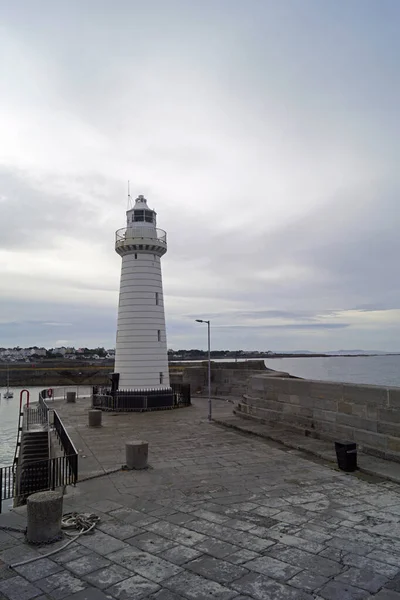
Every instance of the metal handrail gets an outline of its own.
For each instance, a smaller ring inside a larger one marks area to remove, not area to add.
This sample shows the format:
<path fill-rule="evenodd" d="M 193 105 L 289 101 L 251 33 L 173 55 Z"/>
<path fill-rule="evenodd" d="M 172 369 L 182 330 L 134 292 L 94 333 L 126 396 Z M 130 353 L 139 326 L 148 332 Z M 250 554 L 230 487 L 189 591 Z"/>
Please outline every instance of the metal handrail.
<path fill-rule="evenodd" d="M 53 426 L 56 433 L 61 446 L 64 450 L 65 456 L 69 458 L 70 460 L 71 467 L 77 479 L 78 475 L 78 453 L 69 435 L 56 410 L 53 410 Z"/>
<path fill-rule="evenodd" d="M 150 239 L 160 243 L 164 245 L 167 243 L 167 235 L 165 231 L 161 229 L 149 227 L 149 228 L 135 226 L 133 227 L 126 227 L 116 230 L 116 244 L 130 240 L 137 240 Z"/>
<path fill-rule="evenodd" d="M 16 497 L 25 497 L 38 491 L 51 490 L 68 485 L 73 485 L 77 484 L 78 460 L 78 455 L 64 456 L 34 462 L 28 462 L 22 467 L 17 478 L 14 466 L 0 467 L 0 512 L 1 514 L 3 500 L 9 500 Z"/>

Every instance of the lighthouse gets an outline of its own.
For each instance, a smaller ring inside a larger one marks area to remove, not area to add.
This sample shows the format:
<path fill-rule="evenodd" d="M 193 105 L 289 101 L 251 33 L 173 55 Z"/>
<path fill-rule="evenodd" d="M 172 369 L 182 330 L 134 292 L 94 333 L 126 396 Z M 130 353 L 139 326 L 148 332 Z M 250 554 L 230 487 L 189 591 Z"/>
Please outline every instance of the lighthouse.
<path fill-rule="evenodd" d="M 132 208 L 128 209 L 126 227 L 116 231 L 115 249 L 122 259 L 119 300 L 113 392 L 130 400 L 138 409 L 165 408 L 173 404 L 173 394 L 170 386 L 169 375 L 161 264 L 161 258 L 167 251 L 167 237 L 165 231 L 157 228 L 156 212 L 149 207 L 143 195 L 138 195 Z"/>

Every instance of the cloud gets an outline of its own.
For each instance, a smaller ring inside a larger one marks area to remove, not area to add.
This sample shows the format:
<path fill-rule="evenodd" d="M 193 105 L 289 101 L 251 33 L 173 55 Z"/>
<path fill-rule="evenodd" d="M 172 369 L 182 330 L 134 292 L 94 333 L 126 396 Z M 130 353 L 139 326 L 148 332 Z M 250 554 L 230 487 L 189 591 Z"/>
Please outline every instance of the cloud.
<path fill-rule="evenodd" d="M 400 220 L 398 164 L 400 145 L 397 96 L 400 89 L 396 60 L 399 48 L 396 26 L 400 11 L 396 3 L 387 2 L 384 9 L 358 0 L 340 9 L 335 3 L 253 3 L 250 9 L 235 0 L 189 4 L 177 0 L 168 5 L 156 0 L 149 5 L 122 0 L 111 10 L 107 2 L 57 4 L 41 0 L 41 10 L 7 4 L 1 28 L 0 107 L 0 208 L 1 344 L 55 345 L 57 323 L 69 323 L 67 337 L 72 345 L 114 345 L 120 262 L 113 250 L 115 230 L 125 224 L 126 182 L 130 178 L 132 194 L 144 193 L 158 213 L 158 225 L 167 231 L 169 248 L 162 264 L 169 346 L 205 346 L 204 333 L 192 320 L 199 317 L 212 318 L 214 347 L 330 350 L 334 347 L 369 347 L 398 350 L 400 290 L 397 274 L 400 244 L 397 232 Z"/>

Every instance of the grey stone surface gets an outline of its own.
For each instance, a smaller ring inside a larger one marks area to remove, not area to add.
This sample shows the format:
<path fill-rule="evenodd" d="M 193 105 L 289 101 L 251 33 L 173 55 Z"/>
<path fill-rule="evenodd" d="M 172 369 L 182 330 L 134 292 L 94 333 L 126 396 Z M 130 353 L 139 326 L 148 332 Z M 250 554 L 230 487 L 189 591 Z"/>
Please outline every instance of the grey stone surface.
<path fill-rule="evenodd" d="M 41 590 L 33 584 L 29 582 L 25 579 L 19 576 L 0 581 L 0 591 L 4 596 L 10 600 L 30 600 L 42 594 Z"/>
<path fill-rule="evenodd" d="M 181 545 L 177 545 L 159 554 L 160 557 L 179 566 L 180 566 L 200 556 L 202 552 L 196 549 Z"/>
<path fill-rule="evenodd" d="M 30 543 L 45 543 L 53 540 L 60 536 L 61 532 L 61 520 L 63 512 L 63 496 L 61 491 L 46 491 L 37 493 L 28 496 L 27 503 L 27 538 Z"/>
<path fill-rule="evenodd" d="M 154 532 L 160 535 L 173 540 L 177 543 L 191 547 L 204 540 L 205 536 L 189 529 L 164 521 L 158 521 L 158 522 L 151 524 L 146 527 L 149 531 Z"/>
<path fill-rule="evenodd" d="M 385 584 L 385 587 L 389 589 L 397 592 L 400 593 L 400 572 L 399 574 Z"/>
<path fill-rule="evenodd" d="M 244 567 L 249 570 L 257 572 L 278 580 L 286 581 L 295 575 L 301 570 L 299 567 L 293 566 L 278 559 L 267 556 L 263 556 L 244 564 Z"/>
<path fill-rule="evenodd" d="M 129 523 L 123 523 L 117 520 L 113 519 L 112 520 L 100 523 L 98 529 L 111 536 L 123 541 L 134 536 L 144 533 L 143 529 Z"/>
<path fill-rule="evenodd" d="M 293 588 L 257 573 L 251 573 L 232 583 L 231 585 L 234 589 L 257 600 L 311 600 L 312 596 Z"/>
<path fill-rule="evenodd" d="M 323 598 L 327 600 L 363 600 L 367 598 L 372 598 L 368 591 L 353 586 L 349 584 L 343 583 L 336 581 L 330 581 L 319 591 L 319 595 Z"/>
<path fill-rule="evenodd" d="M 196 550 L 197 550 L 215 557 L 218 558 L 222 558 L 227 557 L 236 551 L 241 549 L 237 546 L 211 537 L 205 539 L 196 545 Z"/>
<path fill-rule="evenodd" d="M 400 594 L 394 591 L 386 589 L 383 589 L 374 596 L 375 600 L 400 600 Z"/>
<path fill-rule="evenodd" d="M 110 587 L 107 591 L 110 595 L 118 600 L 139 600 L 160 589 L 160 586 L 153 582 L 139 575 L 134 575 Z"/>
<path fill-rule="evenodd" d="M 54 600 L 62 600 L 73 594 L 82 590 L 88 585 L 80 579 L 75 577 L 70 573 L 66 571 L 63 571 L 56 574 L 43 578 L 34 584 L 44 592 L 51 595 Z"/>
<path fill-rule="evenodd" d="M 231 563 L 240 565 L 244 563 L 255 559 L 261 556 L 257 553 L 244 549 L 240 549 L 230 554 L 225 557 L 227 561 L 231 562 Z"/>
<path fill-rule="evenodd" d="M 108 558 L 118 564 L 120 564 L 128 569 L 146 577 L 152 581 L 159 582 L 172 576 L 178 573 L 182 570 L 180 567 L 161 558 L 132 547 L 130 548 L 121 550 L 109 555 Z"/>
<path fill-rule="evenodd" d="M 138 548 L 147 552 L 154 553 L 159 553 L 173 547 L 176 543 L 174 541 L 170 540 L 151 532 L 146 532 L 138 535 L 134 537 L 127 539 L 126 542 Z"/>
<path fill-rule="evenodd" d="M 148 447 L 149 445 L 147 441 L 139 440 L 132 441 L 126 442 L 125 448 L 126 454 L 126 466 L 130 469 L 134 469 L 138 470 L 145 469 L 148 465 Z"/>
<path fill-rule="evenodd" d="M 80 557 L 89 555 L 93 552 L 88 548 L 82 546 L 78 544 L 73 544 L 64 550 L 57 553 L 53 555 L 52 560 L 58 563 L 63 564 L 74 560 Z"/>
<path fill-rule="evenodd" d="M 350 584 L 373 593 L 377 592 L 382 587 L 388 582 L 388 578 L 375 573 L 351 567 L 348 571 L 341 573 L 335 580 Z"/>
<path fill-rule="evenodd" d="M 94 535 L 85 535 L 79 538 L 78 543 L 93 551 L 94 551 L 102 555 L 106 555 L 116 551 L 124 548 L 129 546 L 124 542 L 100 531 L 99 531 Z"/>
<path fill-rule="evenodd" d="M 75 575 L 82 576 L 99 569 L 107 566 L 111 564 L 111 562 L 103 557 L 93 553 L 86 556 L 80 557 L 76 559 L 66 563 L 64 566 Z"/>
<path fill-rule="evenodd" d="M 132 576 L 132 573 L 128 570 L 118 565 L 112 564 L 111 565 L 101 569 L 97 571 L 92 572 L 88 574 L 84 577 L 85 581 L 101 589 L 107 588 L 116 583 L 128 578 Z"/>
<path fill-rule="evenodd" d="M 304 570 L 299 573 L 293 577 L 287 582 L 290 586 L 295 587 L 308 592 L 312 592 L 318 588 L 322 587 L 324 585 L 328 582 L 328 578 L 318 574 L 310 571 Z"/>
<path fill-rule="evenodd" d="M 41 556 L 39 552 L 34 548 L 26 544 L 16 543 L 13 547 L 5 550 L 0 553 L 0 560 L 6 564 L 11 565 L 18 562 Z"/>
<path fill-rule="evenodd" d="M 111 598 L 109 595 L 102 592 L 98 589 L 90 587 L 68 596 L 65 600 L 110 600 Z"/>
<path fill-rule="evenodd" d="M 165 581 L 163 585 L 172 591 L 172 592 L 183 595 L 189 600 L 204 600 L 205 598 L 209 598 L 221 600 L 230 600 L 236 596 L 237 596 L 236 592 L 225 587 L 216 582 L 204 578 L 196 574 L 185 571 Z"/>
<path fill-rule="evenodd" d="M 227 584 L 234 580 L 239 578 L 248 573 L 248 570 L 242 567 L 223 560 L 208 556 L 202 556 L 186 564 L 185 568 L 193 572 L 223 584 Z"/>
<path fill-rule="evenodd" d="M 14 544 L 15 540 L 12 535 L 11 535 L 5 531 L 0 531 L 0 551 L 6 549 L 10 547 Z"/>
<path fill-rule="evenodd" d="M 15 568 L 15 571 L 20 575 L 21 575 L 28 580 L 33 582 L 58 572 L 63 569 L 60 565 L 47 558 L 43 558 L 33 562 Z"/>
<path fill-rule="evenodd" d="M 181 596 L 176 594 L 166 589 L 163 589 L 148 598 L 151 600 L 183 600 L 185 599 Z"/>
<path fill-rule="evenodd" d="M 317 556 L 296 548 L 281 545 L 277 545 L 267 553 L 271 556 L 301 569 L 306 569 L 324 576 L 329 577 L 337 574 L 341 572 L 343 568 L 339 563 L 323 557 Z"/>

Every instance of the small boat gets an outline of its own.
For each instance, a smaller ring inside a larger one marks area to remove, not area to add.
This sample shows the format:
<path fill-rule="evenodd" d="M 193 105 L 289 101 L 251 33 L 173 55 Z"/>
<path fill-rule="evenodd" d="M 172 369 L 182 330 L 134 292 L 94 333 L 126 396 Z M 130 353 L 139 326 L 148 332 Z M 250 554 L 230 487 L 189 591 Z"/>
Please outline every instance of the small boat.
<path fill-rule="evenodd" d="M 9 367 L 7 364 L 7 390 L 3 395 L 5 399 L 9 399 L 13 398 L 13 393 L 9 388 Z"/>

